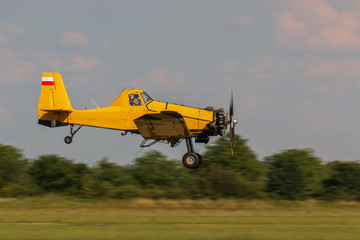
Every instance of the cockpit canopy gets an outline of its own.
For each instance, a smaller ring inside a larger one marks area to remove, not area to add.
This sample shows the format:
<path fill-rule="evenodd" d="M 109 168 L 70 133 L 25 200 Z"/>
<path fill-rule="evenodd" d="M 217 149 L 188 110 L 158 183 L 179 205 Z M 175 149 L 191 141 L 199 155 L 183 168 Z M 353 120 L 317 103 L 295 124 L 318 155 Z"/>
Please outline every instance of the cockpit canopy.
<path fill-rule="evenodd" d="M 127 108 L 130 106 L 140 106 L 145 105 L 149 103 L 154 100 L 148 95 L 148 94 L 143 91 L 139 89 L 127 90 L 125 89 L 122 93 L 110 106 L 115 106 Z"/>
<path fill-rule="evenodd" d="M 132 93 L 127 96 L 129 96 L 129 100 L 130 106 L 139 106 L 143 105 L 143 103 L 144 102 L 145 105 L 151 101 L 152 101 L 152 99 L 149 95 L 144 92 L 142 92 L 140 93 L 141 97 L 139 95 L 138 93 Z M 141 99 L 142 98 L 143 102 L 142 102 Z"/>
<path fill-rule="evenodd" d="M 145 104 L 146 104 L 152 101 L 153 100 L 147 93 L 143 92 L 142 91 L 141 95 Z"/>

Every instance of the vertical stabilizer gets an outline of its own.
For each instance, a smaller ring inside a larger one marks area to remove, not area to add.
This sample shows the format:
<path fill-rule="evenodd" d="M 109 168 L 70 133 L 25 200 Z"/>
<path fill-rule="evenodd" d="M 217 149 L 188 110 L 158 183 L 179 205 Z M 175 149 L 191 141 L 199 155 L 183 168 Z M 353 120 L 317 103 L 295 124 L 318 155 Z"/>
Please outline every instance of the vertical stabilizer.
<path fill-rule="evenodd" d="M 68 124 L 66 120 L 68 116 L 73 110 L 60 74 L 61 73 L 43 73 L 42 77 L 41 92 L 39 99 L 38 108 L 38 123 L 45 126 L 52 127 L 63 126 Z"/>
<path fill-rule="evenodd" d="M 72 111 L 72 107 L 62 80 L 60 73 L 43 73 L 42 77 L 41 94 L 39 100 L 38 111 Z"/>

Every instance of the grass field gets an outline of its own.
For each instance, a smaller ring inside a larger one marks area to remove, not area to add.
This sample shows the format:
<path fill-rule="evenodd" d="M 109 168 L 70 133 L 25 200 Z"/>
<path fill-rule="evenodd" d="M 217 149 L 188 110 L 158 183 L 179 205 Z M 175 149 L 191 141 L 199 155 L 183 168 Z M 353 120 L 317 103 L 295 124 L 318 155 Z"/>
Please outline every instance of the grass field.
<path fill-rule="evenodd" d="M 107 240 L 140 239 L 153 240 L 190 239 L 216 239 L 221 240 L 228 239 L 261 240 L 304 239 L 309 240 L 314 239 L 339 240 L 360 239 L 360 203 L 354 202 L 343 202 L 333 203 L 313 201 L 293 202 L 286 201 L 206 200 L 153 200 L 145 199 L 123 200 L 80 200 L 51 196 L 42 198 L 20 199 L 0 199 L 0 240 L 32 239 L 36 240 L 49 239 L 59 240 L 76 239 L 84 239 L 91 240 L 96 239 Z"/>

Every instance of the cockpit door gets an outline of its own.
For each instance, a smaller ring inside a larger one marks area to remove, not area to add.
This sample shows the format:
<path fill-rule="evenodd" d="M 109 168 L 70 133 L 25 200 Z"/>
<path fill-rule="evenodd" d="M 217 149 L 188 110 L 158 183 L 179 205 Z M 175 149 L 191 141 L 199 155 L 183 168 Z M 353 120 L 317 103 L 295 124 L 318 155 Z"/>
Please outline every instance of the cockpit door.
<path fill-rule="evenodd" d="M 146 106 L 145 106 L 142 98 L 140 94 L 139 93 L 136 93 L 132 94 L 128 94 L 129 104 L 129 112 L 146 112 Z"/>

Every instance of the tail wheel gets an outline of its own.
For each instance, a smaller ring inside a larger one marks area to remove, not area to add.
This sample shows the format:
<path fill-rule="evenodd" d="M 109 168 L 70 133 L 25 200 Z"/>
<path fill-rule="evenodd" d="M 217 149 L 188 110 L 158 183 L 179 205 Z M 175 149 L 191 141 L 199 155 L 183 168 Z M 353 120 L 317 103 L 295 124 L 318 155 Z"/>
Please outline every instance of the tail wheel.
<path fill-rule="evenodd" d="M 72 142 L 72 137 L 68 136 L 67 135 L 64 139 L 64 142 L 67 144 L 71 144 Z"/>
<path fill-rule="evenodd" d="M 184 155 L 182 160 L 185 167 L 192 169 L 195 169 L 201 166 L 202 160 L 202 156 L 197 153 L 193 152 L 189 152 Z"/>

